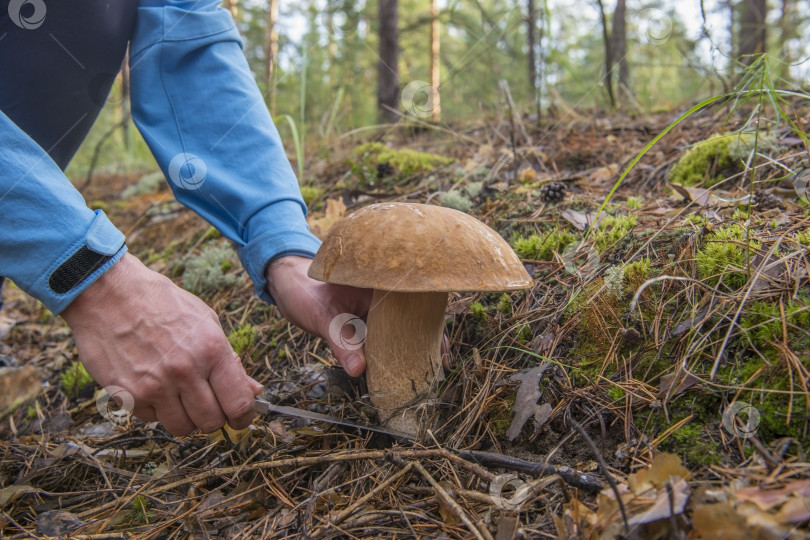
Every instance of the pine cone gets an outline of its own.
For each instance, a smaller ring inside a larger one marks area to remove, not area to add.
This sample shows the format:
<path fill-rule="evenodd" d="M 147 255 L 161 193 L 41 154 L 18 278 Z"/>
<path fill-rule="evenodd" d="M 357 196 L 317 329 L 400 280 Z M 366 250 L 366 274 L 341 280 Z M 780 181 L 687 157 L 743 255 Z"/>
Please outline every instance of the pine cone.
<path fill-rule="evenodd" d="M 541 187 L 540 192 L 540 198 L 543 203 L 556 203 L 561 201 L 564 199 L 567 188 L 564 184 L 557 182 L 552 182 Z"/>
<path fill-rule="evenodd" d="M 766 210 L 780 207 L 781 199 L 777 196 L 770 192 L 762 190 L 759 190 L 754 193 L 752 201 L 753 206 L 755 206 L 760 210 Z"/>

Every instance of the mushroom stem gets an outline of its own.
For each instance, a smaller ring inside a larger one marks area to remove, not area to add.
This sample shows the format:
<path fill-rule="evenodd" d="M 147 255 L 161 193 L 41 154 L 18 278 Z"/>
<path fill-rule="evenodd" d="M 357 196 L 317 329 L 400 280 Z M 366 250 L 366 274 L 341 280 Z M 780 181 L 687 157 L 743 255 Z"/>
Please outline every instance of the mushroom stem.
<path fill-rule="evenodd" d="M 364 347 L 367 364 L 367 380 L 371 401 L 376 408 L 381 421 L 391 428 L 416 435 L 425 427 L 425 406 L 435 395 L 437 383 L 442 380 L 441 359 L 441 341 L 444 329 L 444 317 L 448 296 L 447 292 L 431 292 L 409 293 L 375 290 L 367 319 L 367 334 Z"/>

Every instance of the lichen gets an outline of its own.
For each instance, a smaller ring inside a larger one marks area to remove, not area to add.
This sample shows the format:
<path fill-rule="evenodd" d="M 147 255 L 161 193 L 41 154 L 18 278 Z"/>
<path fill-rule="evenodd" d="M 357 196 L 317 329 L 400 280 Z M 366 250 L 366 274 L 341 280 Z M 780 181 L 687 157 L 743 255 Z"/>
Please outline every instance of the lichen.
<path fill-rule="evenodd" d="M 201 294 L 223 289 L 235 285 L 238 277 L 232 273 L 227 273 L 232 267 L 236 254 L 229 244 L 205 245 L 198 255 L 189 256 L 185 261 L 185 265 L 182 276 L 183 287 L 196 294 Z"/>
<path fill-rule="evenodd" d="M 466 213 L 470 211 L 472 207 L 472 201 L 457 190 L 451 190 L 441 194 L 440 199 L 442 205 L 446 207 L 454 209 Z"/>

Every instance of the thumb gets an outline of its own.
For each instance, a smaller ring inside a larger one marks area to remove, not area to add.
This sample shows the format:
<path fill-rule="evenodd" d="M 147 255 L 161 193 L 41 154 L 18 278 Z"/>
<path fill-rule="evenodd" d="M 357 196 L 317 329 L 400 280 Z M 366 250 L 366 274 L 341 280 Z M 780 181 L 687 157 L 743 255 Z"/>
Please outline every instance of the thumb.
<path fill-rule="evenodd" d="M 350 377 L 355 377 L 359 376 L 366 370 L 366 362 L 362 349 L 352 350 L 348 350 L 332 343 L 332 350 L 335 357 Z"/>

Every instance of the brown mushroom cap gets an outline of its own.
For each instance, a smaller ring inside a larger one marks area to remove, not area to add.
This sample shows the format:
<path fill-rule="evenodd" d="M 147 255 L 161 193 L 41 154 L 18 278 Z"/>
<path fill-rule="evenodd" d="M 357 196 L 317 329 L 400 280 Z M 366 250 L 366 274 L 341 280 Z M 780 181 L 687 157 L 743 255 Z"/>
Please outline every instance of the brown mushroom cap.
<path fill-rule="evenodd" d="M 527 288 L 532 282 L 520 260 L 506 241 L 486 225 L 465 213 L 443 207 L 409 203 L 381 203 L 364 207 L 352 213 L 331 229 L 309 268 L 308 276 L 321 281 L 358 287 L 404 292 L 503 291 Z"/>

